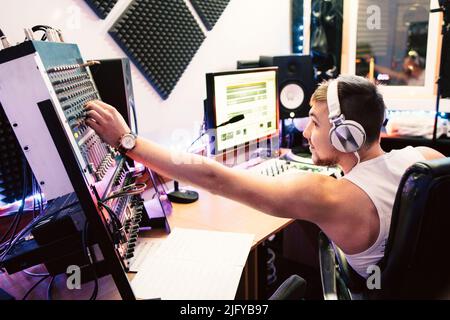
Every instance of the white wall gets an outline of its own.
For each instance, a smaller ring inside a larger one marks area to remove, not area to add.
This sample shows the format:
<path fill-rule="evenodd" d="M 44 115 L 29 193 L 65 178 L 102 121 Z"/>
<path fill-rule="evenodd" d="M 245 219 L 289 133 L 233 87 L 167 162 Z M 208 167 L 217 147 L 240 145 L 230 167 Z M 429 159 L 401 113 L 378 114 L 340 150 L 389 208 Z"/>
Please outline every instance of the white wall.
<path fill-rule="evenodd" d="M 261 55 L 278 55 L 291 53 L 290 10 L 290 0 L 232 0 L 212 31 L 206 32 L 206 39 L 167 100 L 162 100 L 133 64 L 132 73 L 140 134 L 146 137 L 168 145 L 178 144 L 173 132 L 179 137 L 180 130 L 187 132 L 189 141 L 195 139 L 203 116 L 203 100 L 206 96 L 205 81 L 205 73 L 226 70 L 235 68 L 237 60 L 255 60 Z M 124 53 L 106 32 L 132 0 L 120 0 L 105 20 L 99 19 L 83 0 L 1 0 L 0 27 L 12 42 L 19 42 L 24 40 L 23 28 L 41 24 L 49 25 L 63 30 L 66 42 L 77 43 L 85 59 L 125 57 Z"/>

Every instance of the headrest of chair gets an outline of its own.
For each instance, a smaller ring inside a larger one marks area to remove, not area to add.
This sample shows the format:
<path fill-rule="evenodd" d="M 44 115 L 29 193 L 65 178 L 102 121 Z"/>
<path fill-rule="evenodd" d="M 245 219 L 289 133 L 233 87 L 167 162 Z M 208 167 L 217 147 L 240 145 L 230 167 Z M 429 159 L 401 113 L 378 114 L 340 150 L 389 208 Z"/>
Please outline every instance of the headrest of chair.
<path fill-rule="evenodd" d="M 407 170 L 404 175 L 405 176 L 410 175 L 411 171 L 418 172 L 425 174 L 430 175 L 434 177 L 443 175 L 450 174 L 450 157 L 445 157 L 447 158 L 443 158 L 418 162 L 416 163 Z"/>

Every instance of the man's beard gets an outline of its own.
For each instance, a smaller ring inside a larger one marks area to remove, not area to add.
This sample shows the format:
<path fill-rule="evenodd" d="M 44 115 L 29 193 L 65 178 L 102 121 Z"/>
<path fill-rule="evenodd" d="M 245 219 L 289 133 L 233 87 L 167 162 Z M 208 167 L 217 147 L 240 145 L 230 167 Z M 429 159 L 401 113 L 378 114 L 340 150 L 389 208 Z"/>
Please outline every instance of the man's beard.
<path fill-rule="evenodd" d="M 337 157 L 327 158 L 321 158 L 316 155 L 314 163 L 315 165 L 324 166 L 333 166 L 337 165 L 338 160 Z"/>

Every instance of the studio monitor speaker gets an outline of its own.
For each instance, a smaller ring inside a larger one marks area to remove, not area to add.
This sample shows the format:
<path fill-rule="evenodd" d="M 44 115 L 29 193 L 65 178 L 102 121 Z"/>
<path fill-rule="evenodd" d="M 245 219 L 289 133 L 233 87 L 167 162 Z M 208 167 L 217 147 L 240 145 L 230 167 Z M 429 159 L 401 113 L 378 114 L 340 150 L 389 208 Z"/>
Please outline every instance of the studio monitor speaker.
<path fill-rule="evenodd" d="M 135 106 L 129 58 L 120 58 L 118 59 L 113 59 L 99 60 L 100 64 L 91 66 L 90 69 L 101 98 L 105 102 L 115 107 L 121 114 L 134 133 L 137 133 L 137 127 Z"/>
<path fill-rule="evenodd" d="M 311 56 L 307 55 L 290 55 L 286 56 L 260 56 L 260 67 L 274 66 L 278 66 L 278 90 L 280 101 L 280 119 L 307 117 L 310 108 L 309 104 L 312 93 L 315 89 L 314 73 Z"/>

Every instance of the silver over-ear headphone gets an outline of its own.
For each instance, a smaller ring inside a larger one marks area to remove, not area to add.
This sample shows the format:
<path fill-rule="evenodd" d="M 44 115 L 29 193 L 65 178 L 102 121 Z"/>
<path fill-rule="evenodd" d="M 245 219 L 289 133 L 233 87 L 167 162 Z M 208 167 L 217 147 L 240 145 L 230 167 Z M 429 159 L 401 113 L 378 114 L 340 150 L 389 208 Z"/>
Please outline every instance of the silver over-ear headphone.
<path fill-rule="evenodd" d="M 338 151 L 346 153 L 355 152 L 359 150 L 363 145 L 366 139 L 366 134 L 364 128 L 357 122 L 350 120 L 346 120 L 344 115 L 342 114 L 338 95 L 338 80 L 333 80 L 328 84 L 327 95 L 327 102 L 329 113 L 329 119 L 332 126 L 329 132 L 329 136 L 331 143 Z"/>

